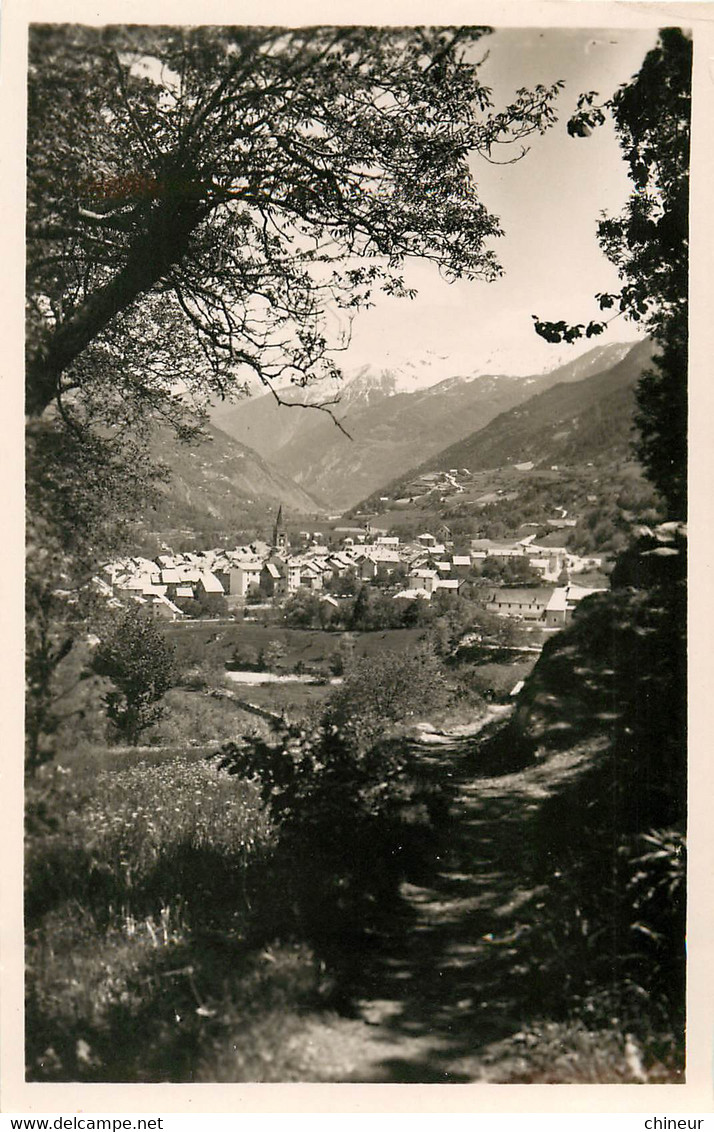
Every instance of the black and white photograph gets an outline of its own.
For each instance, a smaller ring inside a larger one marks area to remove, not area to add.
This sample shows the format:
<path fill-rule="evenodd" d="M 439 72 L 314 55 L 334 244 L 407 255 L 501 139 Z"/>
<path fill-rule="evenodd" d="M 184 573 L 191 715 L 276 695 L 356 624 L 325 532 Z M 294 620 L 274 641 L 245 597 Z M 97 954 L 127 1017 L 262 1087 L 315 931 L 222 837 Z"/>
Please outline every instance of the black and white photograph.
<path fill-rule="evenodd" d="M 194 21 L 122 22 L 116 15 L 28 23 L 26 72 L 25 355 L 24 1073 L 27 1084 L 687 1085 L 687 547 L 691 26 L 655 3 L 647 26 L 486 23 L 313 22 L 240 22 L 239 6 L 220 24 L 196 7 Z"/>

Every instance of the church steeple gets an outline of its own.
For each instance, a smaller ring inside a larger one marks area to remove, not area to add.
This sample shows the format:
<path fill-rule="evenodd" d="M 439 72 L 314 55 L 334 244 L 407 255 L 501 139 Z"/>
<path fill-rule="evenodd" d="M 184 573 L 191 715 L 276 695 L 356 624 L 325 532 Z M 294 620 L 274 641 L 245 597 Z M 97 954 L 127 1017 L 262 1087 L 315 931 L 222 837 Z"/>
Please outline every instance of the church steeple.
<path fill-rule="evenodd" d="M 285 549 L 287 545 L 287 537 L 284 529 L 282 515 L 282 504 L 280 504 L 274 527 L 273 536 L 273 548 L 281 550 Z"/>

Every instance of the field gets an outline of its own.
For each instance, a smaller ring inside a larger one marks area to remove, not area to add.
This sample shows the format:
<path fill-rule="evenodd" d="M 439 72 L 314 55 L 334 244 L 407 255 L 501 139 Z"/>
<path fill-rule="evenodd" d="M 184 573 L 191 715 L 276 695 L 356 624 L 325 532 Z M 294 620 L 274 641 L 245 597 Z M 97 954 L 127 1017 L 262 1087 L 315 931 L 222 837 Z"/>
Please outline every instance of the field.
<path fill-rule="evenodd" d="M 429 530 L 437 518 L 434 511 L 419 506 L 418 501 L 411 505 L 405 505 L 401 507 L 391 507 L 387 510 L 381 511 L 360 511 L 358 521 L 362 523 L 369 522 L 374 526 L 385 530 L 418 527 L 420 532 Z"/>
<path fill-rule="evenodd" d="M 308 714 L 322 705 L 334 689 L 330 684 L 295 683 L 282 684 L 260 684 L 248 686 L 230 685 L 233 694 L 266 711 L 296 719 Z"/>
<path fill-rule="evenodd" d="M 240 704 L 239 700 L 274 715 L 297 719 L 318 713 L 333 690 L 331 660 L 347 637 L 354 644 L 354 657 L 375 657 L 386 651 L 400 655 L 425 641 L 425 629 L 418 628 L 344 634 L 235 623 L 222 624 L 185 622 L 167 626 L 164 631 L 177 652 L 178 684 L 163 697 L 164 717 L 142 734 L 141 748 L 191 751 L 195 748 L 210 748 L 248 732 L 264 729 L 265 722 Z M 77 674 L 88 664 L 88 651 L 82 647 L 65 662 L 62 678 L 68 690 L 64 701 L 71 715 L 57 734 L 57 758 L 66 765 L 80 758 L 90 765 L 93 759 L 105 761 L 107 733 L 102 703 L 107 681 L 77 681 Z M 450 680 L 478 695 L 491 688 L 501 698 L 506 697 L 522 673 L 530 668 L 538 654 L 508 653 L 497 657 L 497 663 L 474 666 L 467 661 L 448 670 Z M 285 650 L 275 669 L 286 676 L 303 669 L 317 677 L 315 682 L 233 683 L 226 670 L 243 667 L 234 660 L 245 655 L 256 659 L 269 644 L 278 641 Z M 535 632 L 527 638 L 535 644 L 541 637 Z M 462 708 L 469 709 L 468 696 Z M 129 751 L 121 758 L 131 760 Z"/>
<path fill-rule="evenodd" d="M 179 664 L 186 669 L 195 664 L 230 664 L 235 650 L 249 652 L 256 656 L 270 643 L 277 641 L 285 648 L 285 655 L 278 668 L 290 672 L 300 663 L 328 672 L 330 657 L 337 652 L 345 633 L 314 630 L 292 629 L 277 625 L 264 625 L 244 622 L 232 624 L 192 623 L 169 623 L 166 628 L 167 637 L 175 647 Z M 412 647 L 424 637 L 424 630 L 416 628 L 349 634 L 354 643 L 356 656 L 369 656 L 387 650 L 400 652 Z"/>

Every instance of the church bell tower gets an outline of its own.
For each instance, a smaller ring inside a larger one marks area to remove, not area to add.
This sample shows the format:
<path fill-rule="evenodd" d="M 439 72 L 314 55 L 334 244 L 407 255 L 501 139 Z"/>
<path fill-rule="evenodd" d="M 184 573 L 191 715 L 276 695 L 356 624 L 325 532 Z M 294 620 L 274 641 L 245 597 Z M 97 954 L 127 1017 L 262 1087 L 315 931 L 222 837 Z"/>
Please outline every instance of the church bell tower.
<path fill-rule="evenodd" d="M 279 507 L 273 532 L 273 549 L 283 551 L 287 549 L 287 536 L 284 528 L 282 514 L 282 504 Z"/>

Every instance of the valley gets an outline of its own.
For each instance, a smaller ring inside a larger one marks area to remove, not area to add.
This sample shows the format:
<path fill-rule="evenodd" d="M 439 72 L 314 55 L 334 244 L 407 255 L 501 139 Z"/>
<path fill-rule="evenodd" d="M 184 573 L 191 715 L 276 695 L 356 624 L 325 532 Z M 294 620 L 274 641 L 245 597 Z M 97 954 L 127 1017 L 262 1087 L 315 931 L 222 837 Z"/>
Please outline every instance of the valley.
<path fill-rule="evenodd" d="M 456 541 L 482 534 L 515 537 L 523 523 L 554 524 L 564 509 L 569 510 L 569 544 L 574 548 L 612 552 L 620 549 L 629 521 L 654 521 L 658 514 L 656 497 L 631 457 L 634 384 L 651 359 L 651 344 L 647 341 L 599 347 L 537 378 L 467 376 L 436 380 L 414 389 L 416 378 L 383 371 L 360 371 L 341 391 L 345 423 L 358 425 L 348 440 L 328 417 L 314 410 L 279 408 L 270 394 L 220 409 L 213 415 L 227 430 L 210 424 L 206 440 L 196 449 L 169 446 L 168 438 L 155 448 L 156 458 L 171 470 L 158 506 L 143 516 L 137 550 L 192 551 L 236 540 L 264 539 L 281 506 L 292 535 L 306 540 L 306 528 L 335 543 L 330 533 L 351 522 L 370 526 L 382 535 L 445 523 L 456 532 Z M 442 447 L 455 427 L 463 436 L 455 445 Z M 315 479 L 314 460 L 328 461 Z M 406 471 L 395 479 L 388 478 L 401 463 Z M 414 465 L 414 453 L 434 455 Z"/>
<path fill-rule="evenodd" d="M 568 375 L 498 414 L 489 393 L 488 424 L 389 481 L 340 516 L 259 454 L 214 426 L 198 449 L 177 449 L 163 499 L 130 552 L 103 563 L 91 585 L 106 615 L 101 633 L 119 632 L 119 655 L 130 659 L 128 698 L 140 672 L 148 690 L 161 648 L 171 656 L 170 685 L 139 731 L 124 731 L 106 668 L 96 665 L 103 637 L 82 637 L 58 669 L 63 716 L 54 730 L 54 756 L 31 787 L 28 872 L 30 1080 L 253 1081 L 475 1082 L 661 1082 L 681 1079 L 676 953 L 671 974 L 644 975 L 658 949 L 635 942 L 625 975 L 635 989 L 612 1005 L 604 988 L 614 954 L 587 933 L 571 937 L 583 900 L 604 923 L 592 851 L 574 831 L 573 889 L 552 887 L 550 849 L 560 852 L 557 829 L 579 819 L 604 862 L 613 849 L 589 815 L 613 758 L 624 774 L 636 773 L 625 734 L 649 738 L 659 716 L 650 702 L 646 726 L 631 703 L 630 685 L 672 710 L 672 691 L 648 642 L 675 589 L 664 588 L 650 611 L 621 580 L 623 554 L 638 541 L 679 570 L 679 534 L 661 525 L 662 505 L 629 452 L 633 385 L 651 354 L 647 343 L 585 357 Z M 639 1015 L 638 986 L 652 980 L 675 988 L 671 1022 Z M 648 786 L 643 796 L 655 819 L 678 827 L 682 815 Z M 639 834 L 626 830 L 616 865 L 628 885 Z M 117 901 L 131 912 L 106 936 L 92 928 Z M 57 936 L 54 924 L 69 896 L 82 913 Z M 677 834 L 662 852 L 680 892 Z M 616 663 L 638 676 L 613 680 L 608 644 L 620 633 Z M 47 841 L 46 798 L 62 817 L 62 833 Z M 83 992 L 105 1004 L 88 1012 L 67 971 L 80 970 Z M 666 615 L 668 656 L 677 652 L 680 617 Z M 439 382 L 421 393 L 392 393 L 390 403 L 439 391 Z M 657 914 L 645 901 L 642 914 L 657 932 Z M 675 753 L 667 753 L 673 782 L 681 774 Z M 612 930 L 632 931 L 625 909 Z"/>
<path fill-rule="evenodd" d="M 345 511 L 401 473 L 415 467 L 415 457 L 432 459 L 454 442 L 478 432 L 499 416 L 555 385 L 578 384 L 572 403 L 575 407 L 588 379 L 612 368 L 633 353 L 630 342 L 593 348 L 584 355 L 547 373 L 529 376 L 495 375 L 476 373 L 443 377 L 448 358 L 434 371 L 433 366 L 396 369 L 365 367 L 340 385 L 321 390 L 290 391 L 283 394 L 289 401 L 339 401 L 331 408 L 351 438 L 339 431 L 325 414 L 300 408 L 281 407 L 270 394 L 214 410 L 213 419 L 220 428 L 245 444 L 250 444 L 266 459 L 308 491 L 326 500 L 331 511 Z M 647 352 L 638 352 L 629 364 L 635 370 Z"/>

